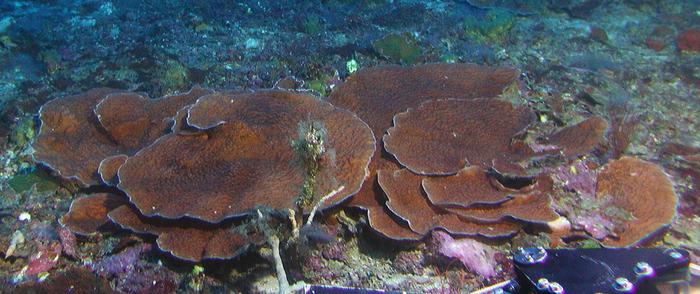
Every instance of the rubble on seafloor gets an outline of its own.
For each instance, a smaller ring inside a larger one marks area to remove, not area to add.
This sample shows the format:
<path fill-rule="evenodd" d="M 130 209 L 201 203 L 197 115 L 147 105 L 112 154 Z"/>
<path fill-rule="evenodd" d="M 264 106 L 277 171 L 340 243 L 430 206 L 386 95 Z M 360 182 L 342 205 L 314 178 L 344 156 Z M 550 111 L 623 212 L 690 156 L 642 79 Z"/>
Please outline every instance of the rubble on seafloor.
<path fill-rule="evenodd" d="M 547 1 L 528 3 L 521 1 L 219 1 L 216 9 L 197 1 L 169 2 L 156 8 L 150 1 L 132 5 L 115 1 L 0 2 L 0 162 L 0 286 L 21 293 L 76 291 L 107 293 L 218 291 L 275 292 L 278 286 L 274 252 L 266 238 L 273 230 L 283 245 L 279 250 L 288 281 L 428 292 L 465 292 L 512 276 L 508 252 L 516 247 L 676 246 L 690 250 L 694 262 L 700 255 L 697 236 L 700 174 L 699 66 L 698 8 L 682 1 Z M 303 195 L 328 195 L 311 225 L 304 225 L 308 209 L 296 216 L 288 211 L 303 204 Z M 323 155 L 310 161 L 321 169 L 304 169 L 310 158 L 298 157 L 299 150 Z M 269 219 L 262 225 L 257 212 Z"/>

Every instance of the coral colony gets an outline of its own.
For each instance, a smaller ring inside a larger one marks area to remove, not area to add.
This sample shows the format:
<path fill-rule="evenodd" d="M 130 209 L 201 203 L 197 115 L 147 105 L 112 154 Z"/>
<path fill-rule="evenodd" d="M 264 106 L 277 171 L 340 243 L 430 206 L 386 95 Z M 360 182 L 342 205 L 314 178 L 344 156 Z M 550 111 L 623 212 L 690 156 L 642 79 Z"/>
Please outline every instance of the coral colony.
<path fill-rule="evenodd" d="M 518 73 L 514 69 L 452 64 L 434 64 L 412 67 L 381 67 L 361 69 L 333 92 L 327 101 L 292 91 L 275 89 L 236 93 L 195 88 L 184 94 L 149 99 L 135 93 L 101 88 L 49 102 L 40 109 L 41 129 L 33 145 L 35 159 L 61 176 L 85 186 L 101 186 L 109 191 L 78 197 L 60 223 L 78 235 L 92 235 L 110 222 L 133 232 L 154 235 L 158 248 L 186 261 L 235 258 L 253 246 L 270 246 L 277 270 L 280 289 L 291 290 L 279 251 L 296 246 L 301 226 L 311 225 L 316 209 L 330 208 L 350 198 L 348 205 L 366 209 L 370 227 L 384 237 L 397 240 L 418 240 L 438 229 L 441 254 L 458 258 L 464 265 L 487 278 L 495 275 L 494 269 L 483 265 L 486 260 L 493 260 L 493 251 L 476 241 L 455 241 L 453 237 L 511 238 L 529 225 L 545 230 L 560 218 L 553 205 L 554 181 L 561 182 L 570 189 L 590 194 L 569 175 L 560 171 L 570 160 L 593 151 L 604 141 L 606 121 L 596 116 L 539 139 L 551 147 L 536 151 L 528 145 L 527 131 L 536 119 L 531 110 L 494 97 L 514 81 Z M 636 244 L 673 221 L 677 198 L 666 175 L 655 164 L 624 156 L 600 168 L 595 195 L 585 195 L 614 206 L 625 216 L 606 214 L 613 226 L 608 234 L 592 234 L 607 246 L 627 246 Z M 535 172 L 524 167 L 546 157 L 551 171 Z M 566 235 L 591 231 L 576 223 Z M 111 271 L 103 260 L 100 272 Z M 307 225 L 302 217 L 310 214 Z"/>
<path fill-rule="evenodd" d="M 2 293 L 289 293 L 313 284 L 426 293 L 466 293 L 515 277 L 509 253 L 524 247 L 568 248 L 677 247 L 689 250 L 692 263 L 700 262 L 700 131 L 699 108 L 700 14 L 690 1 L 472 1 L 345 1 L 125 1 L 66 0 L 62 1 L 0 1 L 0 146 L 0 288 Z"/>

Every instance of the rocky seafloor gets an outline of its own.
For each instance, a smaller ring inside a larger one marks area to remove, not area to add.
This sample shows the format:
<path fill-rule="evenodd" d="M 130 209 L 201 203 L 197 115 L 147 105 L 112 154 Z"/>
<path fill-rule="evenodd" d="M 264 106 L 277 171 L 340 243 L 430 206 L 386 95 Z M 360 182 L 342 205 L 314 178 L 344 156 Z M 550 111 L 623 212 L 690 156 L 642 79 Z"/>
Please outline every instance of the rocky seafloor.
<path fill-rule="evenodd" d="M 215 89 L 252 90 L 272 88 L 278 80 L 292 77 L 316 97 L 325 97 L 357 70 L 388 64 L 465 63 L 516 68 L 520 73 L 515 84 L 500 97 L 526 107 L 537 115 L 536 132 L 546 133 L 576 123 L 593 114 L 622 120 L 627 144 L 612 157 L 626 155 L 658 164 L 669 175 L 679 202 L 673 223 L 644 246 L 676 246 L 690 250 L 696 263 L 700 254 L 700 189 L 700 130 L 700 26 L 700 5 L 697 1 L 591 0 L 551 1 L 132 1 L 45 1 L 4 1 L 0 3 L 0 156 L 0 282 L 3 291 L 59 291 L 69 285 L 98 292 L 274 292 L 278 284 L 266 245 L 234 259 L 223 261 L 186 262 L 158 249 L 153 238 L 113 228 L 92 236 L 77 236 L 57 221 L 70 210 L 71 200 L 91 192 L 34 162 L 32 144 L 39 129 L 38 111 L 45 102 L 102 86 L 148 94 L 151 98 L 186 92 L 195 85 Z M 389 241 L 369 227 L 365 212 L 350 208 L 322 214 L 320 224 L 329 240 L 311 247 L 303 260 L 285 255 L 289 281 L 438 293 L 463 293 L 511 277 L 509 253 L 512 248 L 528 246 L 600 247 L 595 240 L 601 229 L 584 226 L 606 222 L 590 212 L 605 204 L 586 200 L 586 191 L 595 191 L 595 165 L 605 164 L 611 152 L 597 152 L 577 158 L 556 173 L 561 184 L 554 205 L 570 222 L 581 225 L 589 238 L 558 239 L 551 234 L 528 231 L 506 240 L 458 244 L 466 248 L 485 250 L 486 270 L 441 250 L 441 244 L 455 240 L 438 230 L 418 242 Z"/>

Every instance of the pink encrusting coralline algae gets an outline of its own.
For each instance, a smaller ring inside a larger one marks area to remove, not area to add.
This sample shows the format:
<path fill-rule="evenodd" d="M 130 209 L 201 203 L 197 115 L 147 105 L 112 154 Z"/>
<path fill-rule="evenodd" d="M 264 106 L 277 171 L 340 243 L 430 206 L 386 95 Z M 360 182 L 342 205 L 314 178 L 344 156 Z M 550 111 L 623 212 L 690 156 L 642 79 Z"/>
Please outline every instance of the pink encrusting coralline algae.
<path fill-rule="evenodd" d="M 447 233 L 440 231 L 435 231 L 431 234 L 438 246 L 438 251 L 443 255 L 452 258 L 457 258 L 466 268 L 485 279 L 491 278 L 496 275 L 496 269 L 495 251 L 486 245 L 475 240 L 466 238 L 455 240 Z"/>

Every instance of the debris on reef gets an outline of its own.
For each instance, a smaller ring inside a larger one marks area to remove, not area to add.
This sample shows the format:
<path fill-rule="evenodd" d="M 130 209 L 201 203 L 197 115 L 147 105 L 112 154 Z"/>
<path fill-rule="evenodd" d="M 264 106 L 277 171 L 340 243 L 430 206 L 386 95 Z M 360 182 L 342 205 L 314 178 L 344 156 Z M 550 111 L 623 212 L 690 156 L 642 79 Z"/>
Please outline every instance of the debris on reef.
<path fill-rule="evenodd" d="M 322 123 L 313 121 L 301 121 L 298 127 L 298 137 L 292 141 L 292 147 L 300 158 L 305 171 L 304 181 L 301 188 L 299 195 L 295 201 L 296 209 L 299 213 L 299 218 L 294 222 L 299 223 L 303 222 L 302 215 L 308 211 L 312 211 L 314 204 L 320 199 L 316 199 L 316 178 L 319 174 L 322 163 L 321 160 L 326 156 L 326 149 L 327 131 Z"/>
<path fill-rule="evenodd" d="M 18 247 L 21 246 L 25 243 L 25 239 L 24 235 L 21 231 L 17 230 L 15 231 L 14 231 L 11 237 L 10 242 L 7 248 L 4 253 L 5 258 L 9 258 L 12 257 Z"/>

